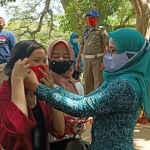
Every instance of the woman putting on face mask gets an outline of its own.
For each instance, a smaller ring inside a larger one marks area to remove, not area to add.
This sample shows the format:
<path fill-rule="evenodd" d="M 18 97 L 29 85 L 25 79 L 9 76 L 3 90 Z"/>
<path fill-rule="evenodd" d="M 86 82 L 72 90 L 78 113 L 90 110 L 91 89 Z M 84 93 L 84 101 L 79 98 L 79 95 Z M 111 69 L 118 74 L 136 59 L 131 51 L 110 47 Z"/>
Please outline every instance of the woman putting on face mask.
<path fill-rule="evenodd" d="M 39 100 L 31 90 L 26 87 L 31 85 L 33 83 L 28 83 L 26 84 L 22 82 L 16 82 L 16 80 L 20 81 L 17 76 L 22 72 L 24 66 L 29 69 L 32 69 L 35 73 L 39 81 L 47 81 L 48 85 L 50 85 L 51 81 L 49 77 L 45 78 L 38 68 L 40 68 L 44 71 L 48 65 L 47 66 L 46 50 L 43 45 L 39 44 L 34 40 L 25 40 L 17 43 L 12 50 L 10 58 L 4 69 L 5 74 L 9 77 L 9 81 L 4 81 L 0 90 L 0 143 L 3 149 L 12 150 L 47 150 L 49 146 L 48 143 L 48 133 L 49 133 L 58 138 L 62 138 L 65 132 L 65 118 L 62 112 L 56 110 L 49 105 Z M 18 62 L 23 65 L 15 71 L 16 73 L 14 75 L 14 65 L 19 67 Z M 25 59 L 22 61 L 18 59 Z"/>
<path fill-rule="evenodd" d="M 103 74 L 105 80 L 101 87 L 92 92 L 85 96 L 79 96 L 75 94 L 68 92 L 60 87 L 59 86 L 55 86 L 54 90 L 50 89 L 39 83 L 32 73 L 32 80 L 27 77 L 28 82 L 32 82 L 32 87 L 30 87 L 34 92 L 35 90 L 37 96 L 40 97 L 53 106 L 58 109 L 73 116 L 80 117 L 94 116 L 92 131 L 92 137 L 91 150 L 117 149 L 126 150 L 134 150 L 133 141 L 133 133 L 139 113 L 141 107 L 143 109 L 147 118 L 150 118 L 150 93 L 149 89 L 150 81 L 150 46 L 149 41 L 146 40 L 141 33 L 133 29 L 123 28 L 109 33 L 109 46 L 108 51 L 104 57 L 104 61 L 105 69 Z M 22 72 L 22 77 L 24 74 Z"/>

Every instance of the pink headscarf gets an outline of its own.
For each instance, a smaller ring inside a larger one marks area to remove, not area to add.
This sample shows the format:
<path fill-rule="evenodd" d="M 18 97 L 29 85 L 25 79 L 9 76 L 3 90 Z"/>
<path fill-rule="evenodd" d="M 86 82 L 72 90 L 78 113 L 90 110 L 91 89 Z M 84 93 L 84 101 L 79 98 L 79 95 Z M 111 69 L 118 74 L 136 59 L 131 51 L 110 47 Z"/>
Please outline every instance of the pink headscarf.
<path fill-rule="evenodd" d="M 76 87 L 74 83 L 76 82 L 76 80 L 72 78 L 73 71 L 73 67 L 71 67 L 70 70 L 69 70 L 63 74 L 58 74 L 54 72 L 51 69 L 50 71 L 54 80 L 54 83 L 62 87 L 68 91 L 72 92 L 73 93 L 78 94 L 77 88 Z M 64 43 L 67 47 L 69 52 L 70 60 L 73 60 L 74 54 L 73 48 L 72 47 L 67 41 L 60 39 L 61 40 L 57 40 L 51 43 L 48 49 L 48 56 L 50 60 L 52 59 L 52 55 L 54 48 L 55 45 L 60 43 Z"/>

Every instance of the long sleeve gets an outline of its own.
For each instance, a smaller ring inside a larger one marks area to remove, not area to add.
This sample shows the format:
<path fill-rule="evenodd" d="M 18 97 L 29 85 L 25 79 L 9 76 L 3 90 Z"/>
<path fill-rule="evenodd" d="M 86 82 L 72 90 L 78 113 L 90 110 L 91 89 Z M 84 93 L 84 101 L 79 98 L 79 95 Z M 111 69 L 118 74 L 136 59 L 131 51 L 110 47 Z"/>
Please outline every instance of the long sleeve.
<path fill-rule="evenodd" d="M 57 109 L 66 113 L 73 116 L 80 117 L 96 116 L 102 114 L 106 114 L 114 112 L 124 111 L 128 111 L 130 105 L 134 103 L 135 102 L 130 101 L 135 95 L 136 93 L 134 87 L 126 80 L 121 78 L 112 81 L 103 89 L 99 88 L 92 93 L 86 96 L 79 96 L 75 94 L 68 92 L 65 90 L 58 86 L 53 90 L 50 89 L 41 84 L 37 87 L 36 94 L 39 98 L 44 100 L 51 105 Z"/>
<path fill-rule="evenodd" d="M 5 131 L 12 136 L 21 136 L 25 134 L 27 132 L 31 131 L 35 125 L 36 123 L 34 117 L 30 108 L 28 106 L 28 112 L 29 116 L 28 117 L 20 111 L 16 105 L 11 101 L 6 104 L 8 105 L 4 107 L 5 103 L 1 103 L 0 104 L 2 104 L 2 107 L 0 107 L 0 127 L 1 128 L 2 128 L 4 132 Z M 1 129 L 0 128 L 0 131 L 1 131 Z"/>
<path fill-rule="evenodd" d="M 20 136 L 24 135 L 32 130 L 36 123 L 36 122 L 33 115 L 32 111 L 28 106 L 28 118 L 11 100 L 11 96 L 10 85 L 5 81 L 0 89 L 0 133 L 6 134 L 7 133 L 12 136 Z M 1 140 L 1 135 L 0 138 Z"/>
<path fill-rule="evenodd" d="M 67 97 L 73 100 L 77 100 L 75 101 L 81 100 L 81 98 L 91 96 L 89 95 L 93 95 L 98 92 L 102 90 L 106 87 L 106 82 L 103 83 L 105 84 L 103 84 L 98 88 L 93 91 L 87 95 L 81 96 L 83 95 L 73 94 L 70 92 L 69 92 L 63 88 L 57 85 L 55 85 L 55 91 L 56 91 L 62 95 L 63 93 L 63 95 L 67 95 Z M 77 96 L 74 96 L 75 95 Z"/>

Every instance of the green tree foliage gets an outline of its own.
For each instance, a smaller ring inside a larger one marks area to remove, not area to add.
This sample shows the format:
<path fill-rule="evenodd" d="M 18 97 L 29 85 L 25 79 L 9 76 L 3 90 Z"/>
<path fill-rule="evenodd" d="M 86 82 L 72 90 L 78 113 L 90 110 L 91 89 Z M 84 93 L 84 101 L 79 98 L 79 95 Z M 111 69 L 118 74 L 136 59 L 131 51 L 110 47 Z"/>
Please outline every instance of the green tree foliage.
<path fill-rule="evenodd" d="M 94 0 L 96 1 L 90 0 L 71 0 L 73 1 L 69 1 L 66 7 L 66 13 L 64 17 L 62 18 L 61 25 L 64 31 L 69 30 L 75 31 L 76 32 L 81 33 L 86 26 L 87 26 L 86 19 L 86 12 L 90 9 L 94 9 L 100 12 L 100 20 L 99 24 L 102 25 L 103 25 L 108 29 L 106 30 L 111 31 L 117 28 L 129 26 L 127 27 L 135 27 L 135 15 L 134 13 L 132 4 L 130 0 Z"/>
<path fill-rule="evenodd" d="M 20 0 L 20 7 L 12 5 L 13 6 L 10 5 L 6 6 L 6 12 L 8 12 L 8 16 L 11 16 L 11 20 L 10 20 L 8 25 L 7 28 L 8 29 L 14 32 L 18 40 L 18 41 L 26 39 L 35 39 L 40 42 L 44 44 L 47 47 L 51 41 L 57 38 L 61 38 L 68 39 L 68 37 L 69 33 L 67 32 L 64 34 L 59 28 L 59 24 L 60 16 L 56 15 L 54 15 L 52 10 L 50 8 L 50 0 L 43 0 L 45 1 L 39 0 L 29 0 L 31 1 L 26 0 L 22 0 L 21 2 Z"/>
<path fill-rule="evenodd" d="M 56 20 L 59 20 L 60 17 L 58 16 L 54 16 L 54 22 L 53 29 L 50 34 L 49 31 L 49 29 L 48 22 L 44 22 L 42 26 L 41 31 L 34 34 L 34 37 L 28 32 L 25 33 L 26 29 L 26 27 L 30 28 L 30 29 L 32 33 L 32 28 L 37 28 L 38 24 L 38 22 L 34 21 L 36 22 L 23 21 L 21 22 L 11 19 L 9 23 L 6 28 L 7 29 L 13 31 L 16 36 L 18 41 L 30 39 L 34 39 L 41 43 L 46 47 L 48 47 L 51 42 L 56 39 L 62 38 L 68 40 L 69 40 L 69 36 L 70 32 L 66 31 L 65 33 L 60 30 L 59 26 L 59 22 Z"/>
<path fill-rule="evenodd" d="M 16 2 L 16 0 L 0 0 L 0 6 L 4 6 L 5 5 L 9 2 Z"/>
<path fill-rule="evenodd" d="M 14 24 L 12 29 L 17 34 L 18 40 L 27 39 L 37 39 L 44 43 L 47 45 L 48 41 L 57 38 L 68 38 L 70 32 L 77 32 L 79 35 L 87 25 L 86 16 L 86 12 L 90 9 L 95 9 L 100 12 L 100 16 L 99 25 L 104 25 L 107 29 L 107 31 L 111 31 L 118 28 L 125 27 L 130 27 L 135 28 L 135 16 L 131 0 L 94 0 L 60 0 L 56 3 L 61 3 L 65 11 L 64 15 L 54 15 L 51 9 L 52 5 L 52 0 L 20 0 L 20 4 L 18 8 L 18 6 L 7 6 L 6 12 L 8 12 L 8 16 L 12 16 L 10 24 Z"/>

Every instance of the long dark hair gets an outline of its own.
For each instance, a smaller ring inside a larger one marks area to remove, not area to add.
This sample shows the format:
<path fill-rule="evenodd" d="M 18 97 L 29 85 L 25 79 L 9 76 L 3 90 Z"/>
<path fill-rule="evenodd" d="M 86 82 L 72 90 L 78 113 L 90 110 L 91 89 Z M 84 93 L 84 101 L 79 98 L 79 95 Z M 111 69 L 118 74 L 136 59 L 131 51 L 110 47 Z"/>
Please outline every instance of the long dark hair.
<path fill-rule="evenodd" d="M 46 54 L 46 50 L 45 47 L 41 44 L 34 40 L 25 40 L 18 42 L 13 48 L 10 55 L 10 58 L 4 69 L 4 73 L 8 76 L 10 77 L 15 63 L 20 59 L 28 58 L 32 53 L 34 51 L 38 49 L 43 49 L 45 52 Z"/>

